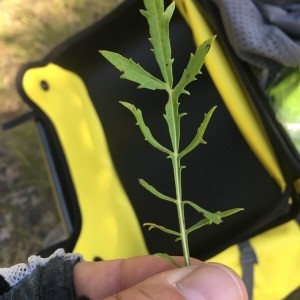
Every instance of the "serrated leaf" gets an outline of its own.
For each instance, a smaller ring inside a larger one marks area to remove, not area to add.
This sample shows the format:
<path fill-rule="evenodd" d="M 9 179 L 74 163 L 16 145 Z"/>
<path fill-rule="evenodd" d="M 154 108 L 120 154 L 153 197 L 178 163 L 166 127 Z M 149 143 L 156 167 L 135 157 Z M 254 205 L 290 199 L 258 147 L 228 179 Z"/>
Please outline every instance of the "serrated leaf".
<path fill-rule="evenodd" d="M 120 71 L 123 73 L 120 77 L 134 82 L 139 84 L 138 88 L 146 88 L 152 90 L 166 90 L 166 84 L 159 79 L 155 77 L 144 69 L 138 64 L 133 61 L 132 59 L 128 59 L 117 53 L 112 52 L 102 50 L 104 51 L 99 51 L 106 59 Z"/>
<path fill-rule="evenodd" d="M 143 226 L 149 226 L 148 230 L 150 231 L 151 230 L 155 228 L 172 235 L 179 236 L 180 236 L 180 233 L 176 231 L 172 230 L 160 225 L 158 225 L 154 223 L 144 223 Z"/>
<path fill-rule="evenodd" d="M 157 197 L 163 200 L 170 201 L 168 202 L 176 203 L 176 200 L 172 198 L 161 193 L 151 185 L 146 182 L 145 180 L 141 179 L 139 179 L 139 183 L 146 189 L 151 193 Z"/>
<path fill-rule="evenodd" d="M 153 136 L 150 130 L 146 125 L 143 118 L 141 110 L 136 108 L 135 106 L 127 102 L 120 101 L 120 103 L 132 112 L 136 119 L 137 123 L 137 124 L 139 127 L 144 136 L 145 140 L 149 142 L 152 146 L 161 151 L 168 154 L 169 156 L 171 153 L 171 151 L 166 148 L 159 143 Z"/>
<path fill-rule="evenodd" d="M 149 27 L 150 37 L 150 41 L 153 47 L 153 52 L 160 69 L 163 77 L 168 86 L 172 88 L 173 82 L 172 65 L 173 61 L 171 57 L 171 48 L 169 34 L 169 24 L 175 8 L 175 2 L 172 2 L 164 11 L 164 5 L 163 1 L 159 0 L 153 0 L 149 1 L 144 1 L 144 3 L 146 10 L 141 10 L 142 15 L 146 17 Z"/>
<path fill-rule="evenodd" d="M 182 203 L 190 205 L 192 207 L 197 211 L 203 215 L 210 223 L 219 224 L 222 222 L 221 216 L 219 214 L 210 212 L 202 208 L 195 203 L 194 203 L 190 201 L 185 201 Z"/>
<path fill-rule="evenodd" d="M 196 75 L 200 74 L 200 71 L 204 63 L 205 59 L 206 56 L 211 46 L 211 45 L 215 38 L 215 36 L 214 36 L 205 41 L 196 49 L 195 54 L 191 54 L 190 57 L 188 64 L 181 77 L 181 78 L 178 83 L 175 87 L 173 92 L 177 95 L 179 95 L 183 93 L 189 94 L 189 92 L 185 90 L 186 86 L 193 81 L 196 80 Z"/>
<path fill-rule="evenodd" d="M 178 268 L 182 267 L 181 266 L 174 258 L 166 253 L 155 253 L 154 256 L 157 256 L 167 260 L 177 267 Z"/>
<path fill-rule="evenodd" d="M 203 121 L 199 127 L 195 136 L 191 143 L 182 151 L 180 152 L 179 157 L 181 158 L 190 152 L 195 148 L 201 143 L 206 143 L 203 139 L 204 134 L 206 130 L 212 115 L 216 108 L 216 106 L 215 106 L 207 113 L 206 113 Z"/>

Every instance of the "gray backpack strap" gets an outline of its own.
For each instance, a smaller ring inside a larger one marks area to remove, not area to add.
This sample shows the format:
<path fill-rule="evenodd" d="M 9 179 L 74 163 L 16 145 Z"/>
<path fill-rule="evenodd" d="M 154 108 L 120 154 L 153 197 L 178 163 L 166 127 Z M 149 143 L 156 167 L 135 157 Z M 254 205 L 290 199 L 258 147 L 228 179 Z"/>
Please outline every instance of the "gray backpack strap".
<path fill-rule="evenodd" d="M 255 252 L 253 248 L 248 240 L 245 241 L 238 244 L 240 251 L 241 256 L 240 257 L 242 269 L 242 278 L 246 286 L 248 294 L 250 300 L 253 298 L 253 291 L 254 285 L 253 287 L 254 275 L 254 264 L 258 263 L 258 261 Z"/>

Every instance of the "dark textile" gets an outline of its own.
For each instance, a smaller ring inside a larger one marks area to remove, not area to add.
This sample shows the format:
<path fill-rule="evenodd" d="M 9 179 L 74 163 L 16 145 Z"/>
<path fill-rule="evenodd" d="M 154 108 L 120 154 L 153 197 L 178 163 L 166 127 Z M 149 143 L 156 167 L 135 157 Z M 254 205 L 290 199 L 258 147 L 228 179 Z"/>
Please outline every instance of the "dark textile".
<path fill-rule="evenodd" d="M 74 265 L 79 261 L 65 260 L 62 256 L 54 258 L 44 266 L 38 266 L 31 275 L 23 279 L 19 284 L 3 295 L 0 299 L 6 300 L 10 299 L 15 300 L 39 300 L 37 299 L 49 300 L 76 299 L 74 289 L 72 275 Z"/>

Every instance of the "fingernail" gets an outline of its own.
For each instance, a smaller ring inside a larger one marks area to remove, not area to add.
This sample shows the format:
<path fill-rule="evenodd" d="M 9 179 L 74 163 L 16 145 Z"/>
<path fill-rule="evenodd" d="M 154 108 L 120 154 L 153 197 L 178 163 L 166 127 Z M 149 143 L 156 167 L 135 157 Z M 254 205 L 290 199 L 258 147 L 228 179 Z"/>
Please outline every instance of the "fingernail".
<path fill-rule="evenodd" d="M 176 285 L 179 291 L 184 295 L 185 299 L 190 300 L 239 300 L 244 299 L 244 292 L 239 280 L 228 268 L 224 266 L 219 264 L 209 263 L 204 263 L 196 267 L 192 267 L 192 271 L 187 273 L 185 277 L 181 278 Z"/>

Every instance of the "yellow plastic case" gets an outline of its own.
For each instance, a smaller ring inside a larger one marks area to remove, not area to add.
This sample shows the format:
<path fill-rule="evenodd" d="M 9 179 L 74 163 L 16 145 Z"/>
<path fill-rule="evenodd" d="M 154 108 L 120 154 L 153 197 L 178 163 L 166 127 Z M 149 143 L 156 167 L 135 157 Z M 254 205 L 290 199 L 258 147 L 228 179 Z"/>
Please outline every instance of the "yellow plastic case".
<path fill-rule="evenodd" d="M 177 255 L 181 253 L 179 243 L 175 243 L 173 239 L 158 231 L 147 232 L 140 224 L 148 221 L 155 222 L 173 228 L 177 223 L 168 204 L 156 200 L 138 185 L 137 178 L 141 177 L 164 190 L 166 194 L 173 194 L 172 172 L 167 160 L 145 143 L 132 118 L 117 101 L 124 100 L 133 102 L 145 112 L 145 118 L 159 140 L 168 139 L 167 132 L 161 129 L 165 125 L 162 116 L 165 96 L 158 92 L 156 96 L 143 90 L 137 90 L 135 85 L 121 80 L 118 73 L 97 52 L 101 49 L 115 51 L 132 58 L 154 73 L 158 71 L 149 48 L 147 24 L 139 13 L 142 3 L 137 0 L 127 0 L 109 16 L 69 39 L 54 49 L 41 61 L 28 64 L 21 69 L 17 80 L 20 93 L 25 101 L 31 106 L 47 147 L 46 152 L 56 187 L 59 191 L 58 204 L 67 208 L 66 213 L 71 223 L 70 238 L 47 249 L 40 249 L 43 255 L 58 247 L 63 247 L 68 251 L 81 252 L 88 260 L 118 258 L 157 252 L 164 252 Z M 245 211 L 225 220 L 221 226 L 210 226 L 190 236 L 191 255 L 203 259 L 211 259 L 228 264 L 243 277 L 242 244 L 252 245 L 257 259 L 248 288 L 254 300 L 281 299 L 299 286 L 299 251 L 300 243 L 299 226 L 294 219 L 299 211 L 299 197 L 297 192 L 300 170 L 299 158 L 268 109 L 260 102 L 264 96 L 260 93 L 247 67 L 234 56 L 219 25 L 216 8 L 208 1 L 175 0 L 178 8 L 171 25 L 171 34 L 176 78 L 184 67 L 190 52 L 194 52 L 195 46 L 213 34 L 219 35 L 208 56 L 202 75 L 190 88 L 191 96 L 183 99 L 181 108 L 189 113 L 184 122 L 183 144 L 188 142 L 205 112 L 214 105 L 219 106 L 207 131 L 208 146 L 203 146 L 184 163 L 188 166 L 183 173 L 185 198 L 201 202 L 202 206 L 212 211 L 229 209 L 233 207 L 244 207 Z M 187 222 L 193 223 L 197 217 L 188 211 Z M 277 253 L 279 245 L 286 246 Z"/>

